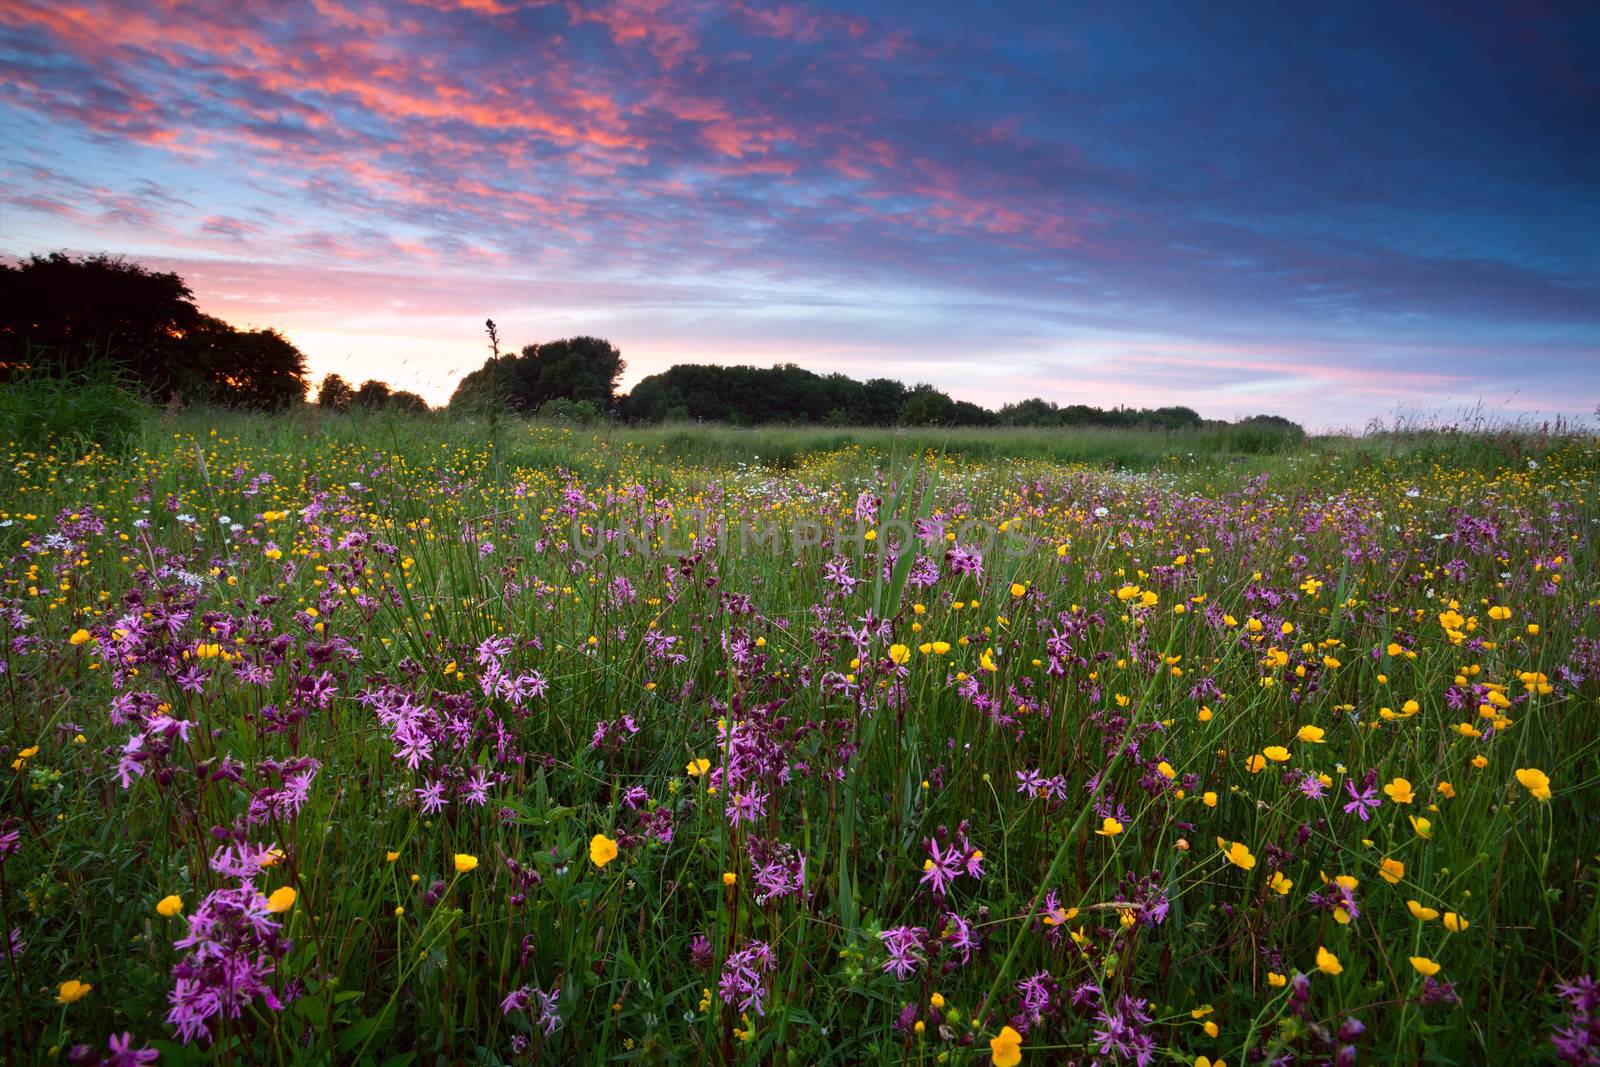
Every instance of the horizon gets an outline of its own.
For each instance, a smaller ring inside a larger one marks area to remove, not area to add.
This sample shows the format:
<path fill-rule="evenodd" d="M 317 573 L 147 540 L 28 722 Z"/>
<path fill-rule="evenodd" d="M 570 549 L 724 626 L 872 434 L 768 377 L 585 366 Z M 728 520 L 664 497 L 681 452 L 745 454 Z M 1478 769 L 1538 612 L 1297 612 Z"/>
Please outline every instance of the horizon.
<path fill-rule="evenodd" d="M 1506 13 L 1354 5 L 1313 17 L 1161 3 L 1140 8 L 1012 5 L 971 23 L 954 4 L 895 14 L 844 4 L 514 3 L 509 0 L 307 1 L 255 12 L 161 0 L 64 6 L 24 0 L 0 8 L 2 254 L 107 253 L 184 276 L 202 309 L 240 327 L 277 327 L 307 354 L 312 377 L 378 378 L 439 404 L 488 356 L 483 320 L 499 323 L 504 350 L 586 333 L 613 341 L 628 363 L 621 390 L 676 363 L 797 364 L 815 372 L 926 383 L 990 409 L 1036 396 L 1062 404 L 1192 407 L 1208 420 L 1282 414 L 1315 431 L 1358 428 L 1374 417 L 1486 407 L 1506 417 L 1592 417 L 1600 400 L 1600 147 L 1585 131 L 1600 91 L 1581 44 L 1600 35 L 1600 9 L 1567 4 Z"/>

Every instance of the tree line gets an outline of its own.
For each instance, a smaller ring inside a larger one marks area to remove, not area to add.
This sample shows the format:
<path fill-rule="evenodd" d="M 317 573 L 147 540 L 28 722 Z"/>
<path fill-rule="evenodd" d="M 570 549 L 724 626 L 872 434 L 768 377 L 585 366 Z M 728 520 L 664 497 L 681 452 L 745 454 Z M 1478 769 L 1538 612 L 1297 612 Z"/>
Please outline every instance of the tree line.
<path fill-rule="evenodd" d="M 0 263 L 0 381 L 15 381 L 33 375 L 69 378 L 96 365 L 111 364 L 126 383 L 154 402 L 203 403 L 276 412 L 305 401 L 309 385 L 305 356 L 276 329 L 242 330 L 200 311 L 182 277 L 102 254 L 75 259 L 61 252 L 28 257 L 14 265 Z M 323 378 L 316 400 L 330 411 L 385 410 L 418 413 L 429 410 L 422 396 L 372 379 L 354 388 L 336 373 Z"/>
<path fill-rule="evenodd" d="M 627 422 L 646 423 L 682 420 L 752 425 L 769 424 L 1061 427 L 1095 426 L 1182 429 L 1214 425 L 1188 406 L 1103 408 L 1031 398 L 990 410 L 923 383 L 910 386 L 886 377 L 859 381 L 841 373 L 821 375 L 790 363 L 770 367 L 681 364 L 641 379 L 628 394 L 617 393 L 625 363 L 619 350 L 607 341 L 586 336 L 524 346 L 519 353 L 501 353 L 497 326 L 487 321 L 491 357 L 462 380 L 450 401 L 450 411 L 496 410 L 586 421 L 608 415 Z M 1291 433 L 1302 433 L 1300 426 L 1280 416 L 1258 415 L 1238 424 Z"/>
<path fill-rule="evenodd" d="M 860 381 L 839 373 L 821 375 L 790 363 L 770 367 L 681 364 L 643 379 L 627 394 L 617 392 L 626 364 L 618 347 L 599 337 L 582 336 L 526 345 L 514 352 L 502 352 L 497 326 L 488 320 L 489 358 L 461 380 L 448 405 L 452 413 L 496 411 L 586 421 L 609 417 L 640 423 L 682 420 L 742 424 L 1076 427 L 1091 426 L 1181 429 L 1213 425 L 1188 406 L 1103 408 L 1032 398 L 990 409 L 952 397 L 931 385 L 876 378 Z M 191 290 L 180 277 L 100 254 L 80 259 L 54 253 L 0 266 L 0 382 L 42 372 L 65 376 L 108 358 L 151 400 L 208 403 L 276 411 L 305 401 L 309 387 L 305 356 L 275 329 L 241 330 L 198 310 Z M 353 386 L 337 373 L 321 381 L 315 400 L 327 411 L 382 410 L 424 413 L 429 407 L 420 395 L 372 379 Z M 1299 434 L 1301 427 L 1279 416 L 1259 415 L 1240 424 Z"/>
<path fill-rule="evenodd" d="M 0 380 L 11 381 L 33 374 L 69 376 L 106 360 L 114 362 L 139 390 L 152 400 L 212 403 L 273 411 L 304 400 L 307 363 L 301 351 L 274 329 L 241 330 L 196 308 L 192 291 L 176 273 L 160 272 L 102 254 L 74 260 L 63 253 L 31 256 L 15 265 L 0 263 Z"/>

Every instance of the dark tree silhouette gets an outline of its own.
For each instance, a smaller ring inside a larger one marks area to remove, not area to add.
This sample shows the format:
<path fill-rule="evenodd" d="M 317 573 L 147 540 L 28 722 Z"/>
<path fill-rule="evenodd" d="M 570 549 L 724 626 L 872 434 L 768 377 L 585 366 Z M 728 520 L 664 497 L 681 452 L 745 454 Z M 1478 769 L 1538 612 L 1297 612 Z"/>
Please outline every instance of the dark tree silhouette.
<path fill-rule="evenodd" d="M 405 390 L 396 390 L 390 393 L 387 409 L 408 414 L 422 414 L 429 411 L 429 406 L 424 398 L 417 393 Z"/>
<path fill-rule="evenodd" d="M 323 378 L 317 394 L 317 403 L 322 407 L 341 412 L 348 410 L 354 396 L 354 390 L 342 376 L 336 373 L 330 373 Z"/>
<path fill-rule="evenodd" d="M 361 384 L 352 397 L 352 405 L 367 410 L 379 410 L 387 407 L 391 397 L 391 389 L 386 382 L 369 379 Z"/>
<path fill-rule="evenodd" d="M 34 364 L 46 372 L 71 373 L 101 359 L 116 363 L 148 395 L 161 401 L 176 395 L 186 399 L 273 410 L 303 399 L 306 387 L 304 356 L 285 338 L 274 330 L 241 331 L 196 309 L 191 290 L 177 274 L 159 272 L 102 254 L 75 260 L 61 252 L 31 257 L 13 266 L 0 263 L 0 367 L 10 374 Z"/>

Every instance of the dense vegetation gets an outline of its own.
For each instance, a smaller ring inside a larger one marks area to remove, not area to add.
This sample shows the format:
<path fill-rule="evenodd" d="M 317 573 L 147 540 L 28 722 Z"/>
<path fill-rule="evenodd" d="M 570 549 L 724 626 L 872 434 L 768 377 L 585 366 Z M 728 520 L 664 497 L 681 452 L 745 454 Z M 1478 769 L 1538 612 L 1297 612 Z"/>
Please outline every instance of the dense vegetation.
<path fill-rule="evenodd" d="M 75 259 L 59 252 L 10 265 L 0 262 L 0 381 L 13 382 L 101 374 L 100 365 L 113 361 L 128 384 L 156 402 L 175 400 L 274 410 L 302 401 L 306 390 L 305 356 L 273 329 L 240 330 L 197 309 L 190 288 L 175 273 L 151 271 L 139 265 L 102 255 Z"/>
<path fill-rule="evenodd" d="M 1194 448 L 1204 432 L 968 430 L 843 431 L 623 429 L 307 409 L 298 419 L 195 411 L 148 418 L 112 454 L 77 435 L 8 448 L 0 473 L 0 911 L 0 1038 L 19 1062 L 88 1062 L 149 1048 L 165 1063 L 1057 1063 L 1589 1062 L 1599 1047 L 1598 939 L 1600 599 L 1594 576 L 1598 442 L 1573 434 L 1402 434 L 1297 442 L 1270 456 Z"/>

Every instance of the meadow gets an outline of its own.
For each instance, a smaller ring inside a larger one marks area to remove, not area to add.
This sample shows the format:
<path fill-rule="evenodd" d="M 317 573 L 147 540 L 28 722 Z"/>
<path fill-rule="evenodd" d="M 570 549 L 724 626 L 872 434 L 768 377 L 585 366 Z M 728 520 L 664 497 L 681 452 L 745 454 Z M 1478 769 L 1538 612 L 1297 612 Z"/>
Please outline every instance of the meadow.
<path fill-rule="evenodd" d="M 104 445 L 66 434 L 10 443 L 0 473 L 0 944 L 0 1034 L 12 1062 L 310 1063 L 1225 1064 L 1600 1063 L 1600 906 L 1600 589 L 1594 577 L 1600 442 L 1582 433 L 1416 431 L 1287 441 L 1212 433 L 630 429 L 395 417 L 254 417 L 194 410 L 123 428 Z"/>

